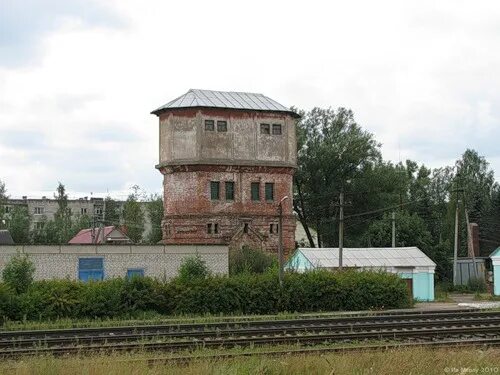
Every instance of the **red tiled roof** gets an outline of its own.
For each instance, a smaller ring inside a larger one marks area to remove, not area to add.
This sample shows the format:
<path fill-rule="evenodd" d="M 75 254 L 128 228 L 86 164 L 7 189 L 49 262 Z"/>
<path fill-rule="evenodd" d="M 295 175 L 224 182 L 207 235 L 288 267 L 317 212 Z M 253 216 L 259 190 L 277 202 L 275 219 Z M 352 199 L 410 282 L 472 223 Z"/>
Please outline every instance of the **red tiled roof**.
<path fill-rule="evenodd" d="M 92 229 L 91 228 L 87 229 L 83 229 L 68 242 L 70 244 L 92 244 Z M 100 233 L 100 228 L 95 228 L 95 235 L 96 239 L 95 243 L 102 243 L 102 239 L 103 237 L 101 231 Z M 112 226 L 105 226 L 104 229 L 104 239 L 115 229 L 120 230 Z M 126 237 L 125 235 L 122 236 Z"/>

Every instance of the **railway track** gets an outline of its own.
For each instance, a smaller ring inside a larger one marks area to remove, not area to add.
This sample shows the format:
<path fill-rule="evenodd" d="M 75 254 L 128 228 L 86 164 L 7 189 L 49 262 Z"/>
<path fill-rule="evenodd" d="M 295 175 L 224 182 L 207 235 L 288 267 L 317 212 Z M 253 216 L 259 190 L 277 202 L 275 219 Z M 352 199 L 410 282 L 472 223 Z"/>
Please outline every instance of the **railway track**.
<path fill-rule="evenodd" d="M 0 331 L 0 357 L 13 357 L 38 354 L 51 354 L 86 353 L 104 351 L 123 351 L 144 350 L 173 352 L 203 348 L 218 348 L 251 347 L 267 345 L 297 345 L 306 346 L 322 344 L 357 343 L 371 341 L 389 340 L 404 343 L 408 341 L 432 343 L 437 340 L 466 340 L 470 343 L 475 340 L 483 344 L 497 345 L 500 338 L 500 312 L 462 311 L 447 312 L 415 313 L 341 317 L 330 317 L 242 322 L 226 322 L 198 324 L 157 325 L 134 327 L 89 328 L 35 331 Z"/>
<path fill-rule="evenodd" d="M 61 338 L 68 337 L 72 338 L 93 337 L 101 335 L 120 335 L 138 333 L 149 333 L 186 332 L 225 330 L 237 327 L 244 328 L 291 327 L 306 327 L 320 324 L 327 325 L 356 325 L 368 322 L 389 322 L 394 324 L 403 321 L 436 321 L 440 319 L 460 319 L 479 318 L 483 319 L 500 317 L 500 312 L 485 312 L 474 310 L 455 310 L 451 311 L 431 311 L 427 313 L 412 312 L 408 313 L 347 316 L 325 316 L 278 320 L 253 320 L 238 322 L 229 321 L 206 323 L 168 324 L 133 326 L 99 327 L 61 329 L 10 331 L 0 331 L 0 342 L 23 338 L 38 339 L 43 339 L 51 337 L 57 337 Z"/>

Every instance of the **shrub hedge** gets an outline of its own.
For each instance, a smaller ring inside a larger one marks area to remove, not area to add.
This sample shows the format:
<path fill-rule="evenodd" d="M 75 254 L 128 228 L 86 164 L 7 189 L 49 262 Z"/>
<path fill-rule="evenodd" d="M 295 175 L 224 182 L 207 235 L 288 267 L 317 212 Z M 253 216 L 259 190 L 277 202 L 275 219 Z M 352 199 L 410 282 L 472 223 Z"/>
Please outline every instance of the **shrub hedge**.
<path fill-rule="evenodd" d="M 302 273 L 289 273 L 285 275 L 283 288 L 279 288 L 276 272 L 260 274 L 243 274 L 229 277 L 225 276 L 215 276 L 187 281 L 177 279 L 167 282 L 161 282 L 152 278 L 113 279 L 97 282 L 84 282 L 65 280 L 37 281 L 32 284 L 25 293 L 18 294 L 6 284 L 0 284 L 0 318 L 12 320 L 43 320 L 61 318 L 107 318 L 133 316 L 146 311 L 152 311 L 166 315 L 189 314 L 265 314 L 281 312 L 301 312 L 358 310 L 408 307 L 411 303 L 404 282 L 395 275 L 384 273 L 347 271 L 334 273 L 322 271 Z"/>

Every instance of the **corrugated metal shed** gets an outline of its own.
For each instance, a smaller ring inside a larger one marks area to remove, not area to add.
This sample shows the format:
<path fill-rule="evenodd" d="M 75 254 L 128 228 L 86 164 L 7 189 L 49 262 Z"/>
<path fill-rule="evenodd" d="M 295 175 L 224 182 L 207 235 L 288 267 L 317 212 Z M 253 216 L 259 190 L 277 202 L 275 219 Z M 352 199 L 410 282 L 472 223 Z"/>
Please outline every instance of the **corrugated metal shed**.
<path fill-rule="evenodd" d="M 343 248 L 343 267 L 434 267 L 437 265 L 419 249 L 416 247 L 404 247 L 394 248 Z M 298 250 L 305 256 L 314 267 L 321 268 L 336 268 L 339 264 L 339 248 L 299 248 Z"/>
<path fill-rule="evenodd" d="M 298 115 L 286 107 L 272 99 L 262 94 L 241 92 L 231 92 L 191 89 L 188 92 L 151 112 L 153 114 L 158 114 L 164 110 L 182 108 L 192 108 L 196 107 L 215 108 L 223 108 L 230 109 L 263 111 L 282 112 L 290 113 L 293 116 L 298 117 Z"/>

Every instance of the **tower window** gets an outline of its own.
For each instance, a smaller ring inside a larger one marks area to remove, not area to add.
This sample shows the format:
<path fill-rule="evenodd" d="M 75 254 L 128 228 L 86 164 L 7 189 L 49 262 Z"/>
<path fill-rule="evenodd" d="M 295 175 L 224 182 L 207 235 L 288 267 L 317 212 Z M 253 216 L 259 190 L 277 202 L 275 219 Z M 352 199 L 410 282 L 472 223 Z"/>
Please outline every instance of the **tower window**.
<path fill-rule="evenodd" d="M 281 135 L 282 133 L 282 128 L 281 124 L 273 124 L 272 127 L 272 134 L 275 135 Z"/>
<path fill-rule="evenodd" d="M 205 120 L 205 131 L 214 131 L 214 120 Z"/>
<path fill-rule="evenodd" d="M 274 183 L 266 183 L 265 186 L 265 197 L 266 201 L 273 201 L 274 199 Z"/>
<path fill-rule="evenodd" d="M 279 230 L 278 224 L 274 223 L 271 223 L 269 229 L 270 233 L 273 234 L 277 234 L 278 232 L 278 228 Z"/>
<path fill-rule="evenodd" d="M 225 184 L 225 199 L 228 200 L 234 200 L 234 182 L 232 181 L 226 181 Z"/>
<path fill-rule="evenodd" d="M 244 223 L 244 226 L 243 231 L 245 234 L 248 233 L 249 229 L 249 225 L 248 223 Z"/>
<path fill-rule="evenodd" d="M 210 185 L 211 195 L 211 200 L 219 200 L 220 182 L 216 181 L 211 181 Z"/>
<path fill-rule="evenodd" d="M 207 234 L 218 234 L 219 232 L 219 230 L 218 223 L 207 223 Z"/>
<path fill-rule="evenodd" d="M 86 215 L 87 213 L 87 208 L 81 208 L 81 215 Z"/>
<path fill-rule="evenodd" d="M 227 121 L 217 121 L 217 131 L 220 132 L 227 132 Z"/>
<path fill-rule="evenodd" d="M 252 182 L 251 185 L 251 200 L 254 201 L 259 201 L 260 199 L 260 183 L 258 182 Z"/>
<path fill-rule="evenodd" d="M 260 133 L 263 134 L 268 134 L 266 135 L 270 134 L 270 124 L 262 123 L 260 125 Z"/>
<path fill-rule="evenodd" d="M 44 207 L 35 207 L 34 209 L 34 213 L 37 214 L 44 214 Z"/>

